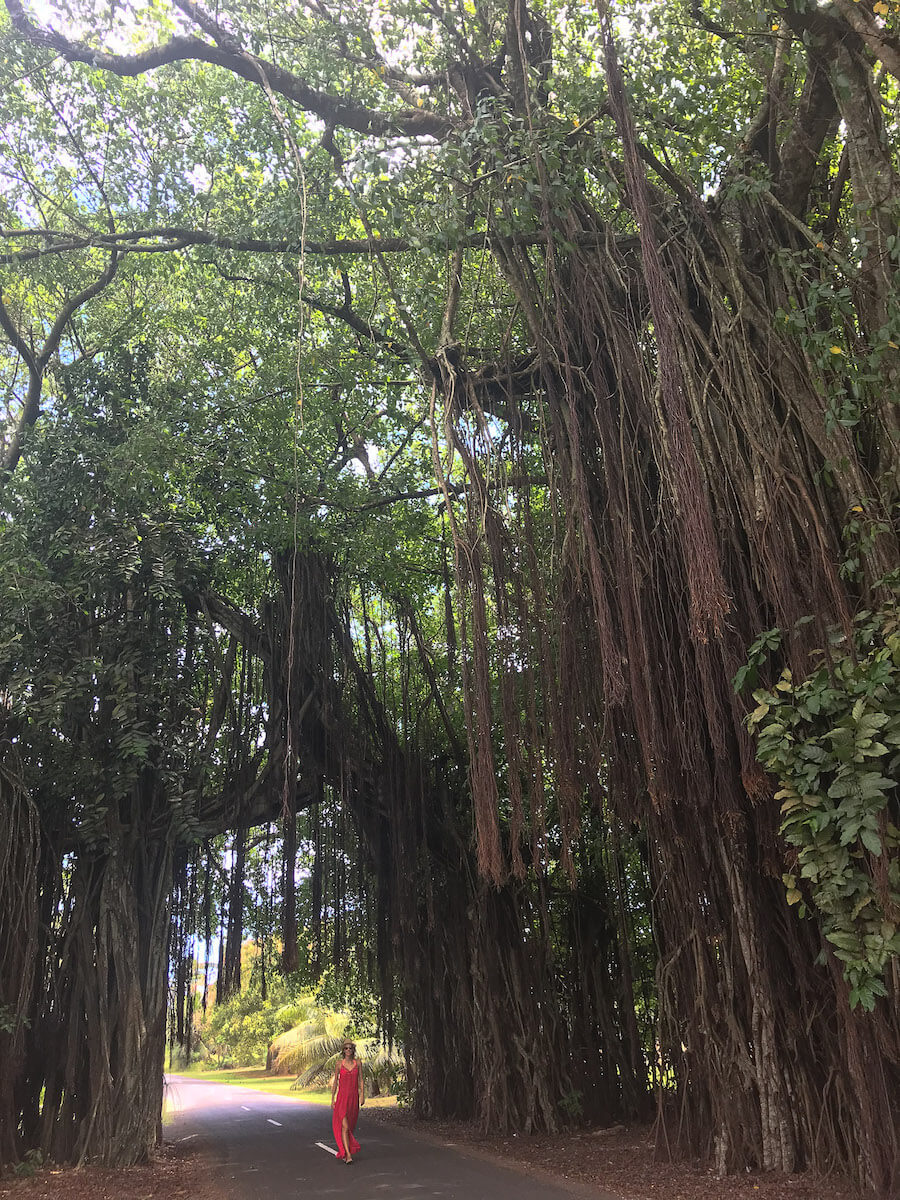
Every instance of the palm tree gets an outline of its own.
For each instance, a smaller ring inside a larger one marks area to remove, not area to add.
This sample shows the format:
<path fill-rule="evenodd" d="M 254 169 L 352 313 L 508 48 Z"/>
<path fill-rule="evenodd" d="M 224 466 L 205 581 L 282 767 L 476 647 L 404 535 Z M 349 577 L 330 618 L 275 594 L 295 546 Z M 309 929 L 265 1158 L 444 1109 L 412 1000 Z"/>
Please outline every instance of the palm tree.
<path fill-rule="evenodd" d="M 267 1068 L 280 1074 L 297 1073 L 290 1090 L 300 1090 L 315 1084 L 327 1086 L 330 1082 L 346 1036 L 353 1036 L 348 1014 L 326 1009 L 316 1009 L 302 1022 L 275 1039 L 269 1049 Z M 358 1057 L 371 1094 L 376 1095 L 390 1087 L 405 1070 L 405 1060 L 401 1049 L 395 1046 L 388 1049 L 376 1038 L 357 1038 Z"/>

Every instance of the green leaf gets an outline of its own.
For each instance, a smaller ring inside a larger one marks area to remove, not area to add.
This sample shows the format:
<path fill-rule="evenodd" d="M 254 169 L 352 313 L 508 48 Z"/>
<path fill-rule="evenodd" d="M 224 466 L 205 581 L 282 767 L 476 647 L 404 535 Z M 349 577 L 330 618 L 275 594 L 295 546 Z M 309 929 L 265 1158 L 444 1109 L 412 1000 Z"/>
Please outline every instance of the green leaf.
<path fill-rule="evenodd" d="M 882 843 L 880 838 L 874 830 L 865 827 L 859 830 L 859 838 L 865 846 L 872 854 L 881 856 L 882 852 Z"/>

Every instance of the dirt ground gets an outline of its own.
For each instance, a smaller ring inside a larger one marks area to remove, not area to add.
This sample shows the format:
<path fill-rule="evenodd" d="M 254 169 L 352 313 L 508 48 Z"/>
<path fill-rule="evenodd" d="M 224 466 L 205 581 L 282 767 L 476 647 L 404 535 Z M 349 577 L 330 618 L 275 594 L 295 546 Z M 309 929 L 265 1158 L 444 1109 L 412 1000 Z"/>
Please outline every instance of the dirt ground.
<path fill-rule="evenodd" d="M 647 1127 L 601 1129 L 576 1135 L 488 1137 L 472 1126 L 464 1123 L 417 1122 L 408 1114 L 396 1109 L 380 1111 L 375 1119 L 397 1121 L 415 1132 L 512 1160 L 518 1164 L 536 1166 L 558 1177 L 585 1182 L 622 1196 L 622 1200 L 857 1200 L 858 1194 L 845 1179 L 826 1179 L 806 1173 L 790 1176 L 767 1173 L 752 1173 L 720 1179 L 704 1167 L 684 1162 L 671 1163 L 656 1156 L 651 1132 Z"/>
<path fill-rule="evenodd" d="M 420 1123 L 398 1109 L 368 1110 L 366 1120 L 397 1122 L 415 1132 L 448 1143 L 489 1153 L 524 1166 L 536 1166 L 562 1178 L 586 1182 L 620 1195 L 623 1200 L 855 1200 L 856 1192 L 844 1181 L 804 1175 L 789 1176 L 756 1173 L 719 1179 L 705 1169 L 689 1163 L 670 1163 L 656 1158 L 650 1133 L 646 1128 L 601 1130 L 576 1135 L 490 1138 L 466 1123 Z M 150 1164 L 121 1170 L 88 1167 L 79 1169 L 44 1168 L 29 1178 L 0 1180 L 0 1197 L 4 1200 L 186 1200 L 221 1200 L 221 1192 L 199 1157 L 188 1148 L 169 1147 Z"/>
<path fill-rule="evenodd" d="M 167 1147 L 148 1164 L 122 1169 L 93 1167 L 73 1168 L 46 1167 L 27 1178 L 0 1179 L 0 1198 L 11 1200 L 188 1200 L 222 1200 L 222 1190 L 216 1186 L 201 1158 L 186 1149 Z"/>

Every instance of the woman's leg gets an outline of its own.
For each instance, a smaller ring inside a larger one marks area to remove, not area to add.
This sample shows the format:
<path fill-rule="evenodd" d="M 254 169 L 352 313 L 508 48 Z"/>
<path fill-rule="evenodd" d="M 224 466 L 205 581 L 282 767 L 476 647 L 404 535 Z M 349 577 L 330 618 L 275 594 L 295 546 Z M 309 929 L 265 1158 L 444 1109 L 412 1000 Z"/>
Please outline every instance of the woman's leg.
<path fill-rule="evenodd" d="M 342 1135 L 342 1119 L 345 1124 L 345 1116 L 340 1111 L 339 1107 L 333 1108 L 332 1117 L 333 1131 L 338 1151 L 338 1160 L 343 1161 L 347 1152 L 348 1147 L 345 1139 Z"/>
<path fill-rule="evenodd" d="M 342 1120 L 342 1141 L 345 1148 L 345 1161 L 348 1163 L 352 1162 L 350 1150 L 350 1133 L 348 1121 L 345 1114 Z"/>

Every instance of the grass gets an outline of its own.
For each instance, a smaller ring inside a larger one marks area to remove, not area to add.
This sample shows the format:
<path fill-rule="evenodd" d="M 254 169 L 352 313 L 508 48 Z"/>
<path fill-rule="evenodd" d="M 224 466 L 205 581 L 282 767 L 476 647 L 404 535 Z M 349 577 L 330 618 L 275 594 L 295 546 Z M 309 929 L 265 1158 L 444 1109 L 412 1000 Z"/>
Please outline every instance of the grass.
<path fill-rule="evenodd" d="M 200 1063 L 194 1063 L 188 1068 L 177 1072 L 188 1077 L 253 1089 L 294 1099 L 330 1106 L 331 1094 L 330 1089 L 314 1088 L 290 1091 L 294 1076 L 278 1076 L 267 1073 L 265 1069 L 249 1067 L 225 1070 L 205 1070 Z M 393 1107 L 396 1103 L 396 1096 L 381 1096 L 366 1100 L 366 1104 L 375 1107 Z"/>

